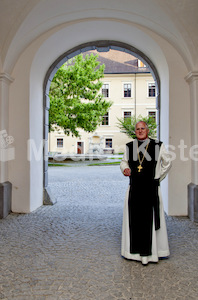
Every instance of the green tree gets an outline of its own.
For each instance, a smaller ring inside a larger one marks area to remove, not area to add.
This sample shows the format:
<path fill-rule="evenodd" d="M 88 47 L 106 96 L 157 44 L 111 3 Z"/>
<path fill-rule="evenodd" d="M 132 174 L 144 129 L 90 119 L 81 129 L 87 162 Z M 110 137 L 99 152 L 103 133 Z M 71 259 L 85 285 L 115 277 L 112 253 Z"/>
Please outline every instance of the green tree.
<path fill-rule="evenodd" d="M 129 137 L 133 139 L 136 138 L 135 130 L 135 126 L 137 122 L 142 121 L 146 122 L 148 124 L 149 132 L 148 136 L 152 138 L 156 138 L 156 132 L 157 126 L 155 120 L 151 117 L 143 117 L 140 115 L 137 117 L 133 116 L 130 118 L 118 118 L 118 122 L 117 127 L 124 133 Z"/>
<path fill-rule="evenodd" d="M 49 131 L 63 129 L 66 135 L 72 134 L 73 136 L 80 137 L 79 128 L 83 129 L 87 132 L 92 132 L 101 124 L 103 116 L 104 116 L 112 104 L 112 102 L 105 100 L 99 92 L 102 86 L 101 78 L 104 77 L 104 73 L 105 65 L 100 65 L 98 59 L 98 55 L 86 55 L 84 58 L 81 53 L 60 67 L 54 77 L 51 84 L 49 96 L 50 98 L 49 123 Z"/>

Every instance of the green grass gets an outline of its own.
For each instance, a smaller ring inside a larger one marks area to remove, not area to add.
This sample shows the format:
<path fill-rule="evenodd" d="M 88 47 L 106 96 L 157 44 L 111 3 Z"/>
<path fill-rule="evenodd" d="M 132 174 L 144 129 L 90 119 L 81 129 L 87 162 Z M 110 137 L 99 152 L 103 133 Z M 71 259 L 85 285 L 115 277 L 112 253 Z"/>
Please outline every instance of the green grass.
<path fill-rule="evenodd" d="M 95 163 L 91 163 L 86 165 L 86 164 L 83 166 L 98 166 L 113 165 L 119 165 L 120 163 L 120 161 L 116 162 L 109 162 L 105 163 L 103 162 L 99 163 L 101 162 Z M 48 166 L 51 167 L 55 167 L 53 166 L 58 167 L 56 166 L 61 167 L 73 167 L 76 165 L 74 164 L 69 165 L 57 163 L 49 163 Z"/>
<path fill-rule="evenodd" d="M 111 165 L 118 165 L 121 163 L 119 162 L 111 162 L 107 163 L 98 163 L 92 164 L 88 164 L 88 166 L 98 166 Z"/>
<path fill-rule="evenodd" d="M 70 167 L 70 166 L 63 164 L 53 163 L 49 163 L 48 165 L 49 167 L 54 166 L 68 167 Z"/>

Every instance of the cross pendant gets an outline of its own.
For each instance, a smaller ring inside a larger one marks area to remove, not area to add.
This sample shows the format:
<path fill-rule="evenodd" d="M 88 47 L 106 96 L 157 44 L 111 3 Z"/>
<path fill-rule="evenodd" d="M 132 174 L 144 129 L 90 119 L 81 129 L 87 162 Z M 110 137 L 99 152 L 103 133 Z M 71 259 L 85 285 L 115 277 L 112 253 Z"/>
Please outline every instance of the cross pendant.
<path fill-rule="evenodd" d="M 136 168 L 138 168 L 138 172 L 142 171 L 140 170 L 144 168 L 140 165 Z"/>

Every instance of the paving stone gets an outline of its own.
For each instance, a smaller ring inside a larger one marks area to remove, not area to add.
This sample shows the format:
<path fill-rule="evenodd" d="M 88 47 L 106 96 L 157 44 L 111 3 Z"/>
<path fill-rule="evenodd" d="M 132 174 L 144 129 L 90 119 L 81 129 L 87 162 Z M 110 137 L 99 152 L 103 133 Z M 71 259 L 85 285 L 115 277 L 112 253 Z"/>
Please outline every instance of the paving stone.
<path fill-rule="evenodd" d="M 157 263 L 151 263 L 144 267 L 141 263 L 124 259 L 120 254 L 123 204 L 128 181 L 121 173 L 118 166 L 89 167 L 84 165 L 72 167 L 49 167 L 49 185 L 52 192 L 57 198 L 57 203 L 52 206 L 43 206 L 30 214 L 11 214 L 6 218 L 0 220 L 0 262 L 0 299 L 9 300 L 13 299 L 20 300 L 115 300 L 190 300 L 197 299 L 198 289 L 198 224 L 192 222 L 186 217 L 166 217 L 171 255 L 169 259 L 161 260 Z"/>

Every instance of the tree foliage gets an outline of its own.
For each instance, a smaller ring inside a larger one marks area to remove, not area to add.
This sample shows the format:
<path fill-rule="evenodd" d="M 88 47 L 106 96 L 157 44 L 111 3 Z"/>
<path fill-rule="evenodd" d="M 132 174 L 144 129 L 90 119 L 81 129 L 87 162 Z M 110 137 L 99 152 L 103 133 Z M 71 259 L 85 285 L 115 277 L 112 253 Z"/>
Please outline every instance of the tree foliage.
<path fill-rule="evenodd" d="M 136 138 L 135 130 L 135 126 L 137 122 L 142 121 L 146 122 L 148 124 L 149 132 L 148 136 L 152 138 L 156 138 L 156 132 L 157 126 L 155 120 L 151 117 L 143 117 L 140 115 L 137 117 L 133 116 L 129 118 L 118 118 L 118 122 L 117 127 L 124 133 L 129 137 L 133 139 Z"/>
<path fill-rule="evenodd" d="M 87 132 L 93 132 L 102 121 L 102 119 L 112 104 L 110 101 L 105 100 L 99 92 L 102 86 L 101 78 L 104 77 L 104 73 L 105 65 L 99 65 L 98 55 L 86 55 L 84 58 L 81 53 L 60 67 L 54 77 L 51 84 L 49 96 L 50 98 L 49 123 L 50 132 L 62 128 L 67 135 L 71 134 L 76 137 L 80 136 L 79 129 L 83 129 Z"/>

